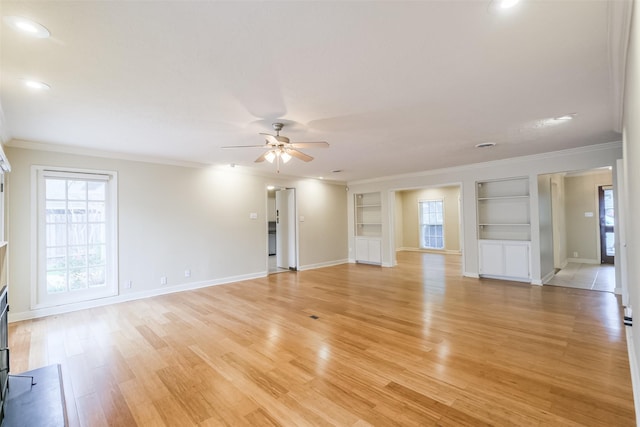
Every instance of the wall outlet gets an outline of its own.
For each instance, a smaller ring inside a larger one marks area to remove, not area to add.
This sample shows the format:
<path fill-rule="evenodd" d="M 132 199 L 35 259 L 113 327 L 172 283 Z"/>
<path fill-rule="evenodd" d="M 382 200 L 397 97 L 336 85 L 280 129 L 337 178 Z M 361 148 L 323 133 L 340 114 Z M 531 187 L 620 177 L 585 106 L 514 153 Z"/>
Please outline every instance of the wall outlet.
<path fill-rule="evenodd" d="M 132 281 L 131 280 L 127 280 L 124 284 L 124 288 L 127 289 L 131 289 L 132 285 Z"/>
<path fill-rule="evenodd" d="M 160 284 L 162 285 L 166 285 L 167 283 L 167 278 L 166 276 L 162 276 L 161 278 L 160 276 Z"/>
<path fill-rule="evenodd" d="M 578 258 L 578 254 L 579 256 L 578 252 L 573 252 L 573 256 L 574 258 Z"/>
<path fill-rule="evenodd" d="M 184 272 L 184 277 L 186 278 L 190 278 L 191 276 L 191 271 L 190 269 L 186 269 Z"/>

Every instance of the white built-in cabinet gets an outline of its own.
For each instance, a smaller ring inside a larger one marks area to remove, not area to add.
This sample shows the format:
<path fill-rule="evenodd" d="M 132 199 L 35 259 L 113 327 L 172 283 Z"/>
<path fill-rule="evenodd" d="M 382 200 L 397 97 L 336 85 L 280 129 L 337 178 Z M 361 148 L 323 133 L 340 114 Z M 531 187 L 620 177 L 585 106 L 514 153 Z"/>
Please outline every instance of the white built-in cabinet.
<path fill-rule="evenodd" d="M 376 264 L 381 264 L 382 260 L 382 244 L 381 240 L 382 234 L 382 225 L 381 192 L 372 192 L 370 193 L 360 193 L 354 195 L 355 241 L 355 258 L 356 262 L 360 262 Z"/>
<path fill-rule="evenodd" d="M 477 182 L 477 208 L 479 247 L 479 276 L 499 278 L 529 282 L 531 278 L 531 264 L 530 243 L 531 235 L 529 189 L 529 180 L 527 177 Z"/>

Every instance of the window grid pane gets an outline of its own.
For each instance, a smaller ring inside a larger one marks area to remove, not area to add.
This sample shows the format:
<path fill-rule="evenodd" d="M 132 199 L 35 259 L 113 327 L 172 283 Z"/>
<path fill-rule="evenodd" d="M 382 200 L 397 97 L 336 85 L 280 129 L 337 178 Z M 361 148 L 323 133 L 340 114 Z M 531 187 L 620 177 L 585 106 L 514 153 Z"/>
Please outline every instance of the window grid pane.
<path fill-rule="evenodd" d="M 427 201 L 419 202 L 421 224 L 420 222 L 420 242 L 422 248 L 433 249 L 444 249 L 443 222 L 443 200 L 437 200 L 435 201 Z"/>
<path fill-rule="evenodd" d="M 45 178 L 45 213 L 46 283 L 47 293 L 56 294 L 98 287 L 105 287 L 107 282 L 106 271 L 107 260 L 106 239 L 107 222 L 106 209 L 106 183 L 79 179 Z"/>

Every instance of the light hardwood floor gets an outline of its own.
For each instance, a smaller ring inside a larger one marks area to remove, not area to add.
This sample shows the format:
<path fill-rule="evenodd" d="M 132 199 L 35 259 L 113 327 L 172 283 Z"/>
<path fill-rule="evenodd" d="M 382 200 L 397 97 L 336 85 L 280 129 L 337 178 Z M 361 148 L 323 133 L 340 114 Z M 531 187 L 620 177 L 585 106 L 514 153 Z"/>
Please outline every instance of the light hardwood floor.
<path fill-rule="evenodd" d="M 71 426 L 308 425 L 391 425 L 628 426 L 635 425 L 634 411 L 625 335 L 618 299 L 611 293 L 548 286 L 542 287 L 499 281 L 461 278 L 460 256 L 399 252 L 400 266 L 391 268 L 349 264 L 309 271 L 281 273 L 264 278 L 11 324 L 12 373 L 61 362 Z"/>

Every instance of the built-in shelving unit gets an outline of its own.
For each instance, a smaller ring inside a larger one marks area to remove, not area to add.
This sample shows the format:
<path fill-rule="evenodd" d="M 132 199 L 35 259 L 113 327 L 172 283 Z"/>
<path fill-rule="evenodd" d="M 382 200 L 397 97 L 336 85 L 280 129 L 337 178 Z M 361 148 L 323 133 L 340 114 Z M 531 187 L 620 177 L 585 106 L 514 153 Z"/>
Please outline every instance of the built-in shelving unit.
<path fill-rule="evenodd" d="M 527 177 L 477 182 L 477 207 L 479 250 L 479 274 L 483 276 L 525 281 L 530 281 L 530 242 L 531 236 L 529 188 L 529 181 Z"/>
<path fill-rule="evenodd" d="M 505 240 L 520 240 L 529 241 L 531 235 L 529 194 L 529 178 L 516 178 L 511 179 L 477 182 L 478 235 L 480 239 Z"/>
<path fill-rule="evenodd" d="M 381 196 L 379 192 L 374 192 L 372 193 L 363 193 L 355 195 L 355 230 L 356 236 L 363 237 L 381 237 L 382 220 L 381 217 Z"/>
<path fill-rule="evenodd" d="M 377 264 L 381 264 L 382 209 L 380 192 L 372 192 L 355 194 L 354 204 L 355 208 L 354 216 L 355 220 L 355 258 L 357 262 Z"/>

